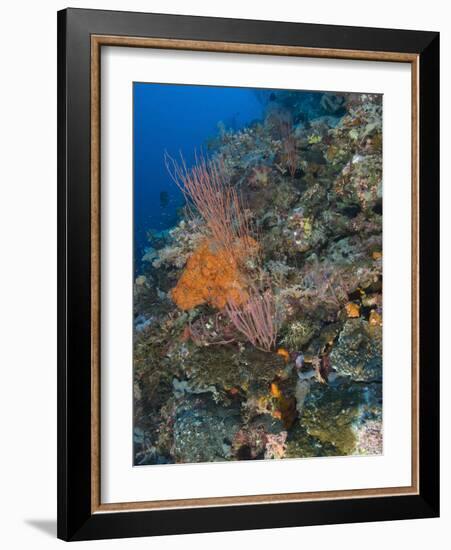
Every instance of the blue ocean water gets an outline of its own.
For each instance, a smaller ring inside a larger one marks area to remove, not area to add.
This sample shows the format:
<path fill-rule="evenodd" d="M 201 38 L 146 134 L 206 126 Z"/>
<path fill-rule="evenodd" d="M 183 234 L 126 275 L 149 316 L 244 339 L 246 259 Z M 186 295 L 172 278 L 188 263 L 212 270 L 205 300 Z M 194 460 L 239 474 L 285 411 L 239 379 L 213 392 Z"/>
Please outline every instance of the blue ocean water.
<path fill-rule="evenodd" d="M 218 122 L 223 123 L 227 129 L 236 130 L 247 125 L 256 119 L 261 119 L 263 115 L 266 93 L 251 89 L 203 86 L 142 83 L 134 83 L 133 97 L 134 102 L 134 213 L 135 263 L 138 265 L 148 243 L 147 234 L 149 230 L 159 232 L 173 227 L 177 220 L 177 209 L 184 203 L 180 192 L 169 176 L 164 163 L 164 151 L 176 158 L 181 152 L 188 165 L 193 163 L 195 151 L 206 150 L 206 141 L 218 135 Z"/>

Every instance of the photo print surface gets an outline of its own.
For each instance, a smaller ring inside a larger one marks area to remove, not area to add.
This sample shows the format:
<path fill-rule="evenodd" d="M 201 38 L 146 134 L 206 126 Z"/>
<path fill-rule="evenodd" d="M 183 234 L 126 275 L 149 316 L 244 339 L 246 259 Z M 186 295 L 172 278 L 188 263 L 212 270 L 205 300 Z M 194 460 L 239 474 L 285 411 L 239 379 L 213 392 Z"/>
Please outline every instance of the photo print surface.
<path fill-rule="evenodd" d="M 383 453 L 382 402 L 382 96 L 376 94 L 161 84 L 134 82 L 133 89 L 134 228 L 133 349 L 134 388 L 133 465 L 143 465 L 308 458 L 334 456 L 377 455 Z"/>

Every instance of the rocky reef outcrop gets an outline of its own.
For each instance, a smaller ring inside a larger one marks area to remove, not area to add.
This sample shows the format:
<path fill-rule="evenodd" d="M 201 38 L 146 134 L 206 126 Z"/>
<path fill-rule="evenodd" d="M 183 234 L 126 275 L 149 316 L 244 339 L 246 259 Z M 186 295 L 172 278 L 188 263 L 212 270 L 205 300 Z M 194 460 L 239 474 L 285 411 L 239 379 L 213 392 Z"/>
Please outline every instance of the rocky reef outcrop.
<path fill-rule="evenodd" d="M 248 253 L 232 273 L 214 246 L 205 247 L 206 231 L 201 215 L 183 211 L 177 225 L 149 247 L 134 287 L 134 436 L 135 464 L 293 458 L 382 453 L 382 440 L 382 101 L 380 96 L 364 94 L 317 94 L 301 101 L 298 93 L 287 91 L 276 94 L 268 103 L 265 118 L 239 131 L 221 127 L 209 143 L 211 159 L 216 159 L 233 189 L 237 189 L 245 207 L 245 216 L 255 231 L 255 255 Z M 277 326 L 276 345 L 269 350 L 256 349 L 231 320 L 224 308 L 230 295 L 247 296 L 249 283 L 271 287 L 276 304 Z"/>

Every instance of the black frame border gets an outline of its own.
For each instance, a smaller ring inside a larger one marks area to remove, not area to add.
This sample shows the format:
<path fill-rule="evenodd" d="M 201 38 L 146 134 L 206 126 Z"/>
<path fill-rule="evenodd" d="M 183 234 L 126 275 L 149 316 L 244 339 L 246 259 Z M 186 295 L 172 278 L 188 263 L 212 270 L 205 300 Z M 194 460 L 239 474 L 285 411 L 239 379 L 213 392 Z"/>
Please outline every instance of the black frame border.
<path fill-rule="evenodd" d="M 328 524 L 438 517 L 439 513 L 439 33 L 433 32 L 367 28 L 110 11 L 69 8 L 58 12 L 58 447 L 58 537 L 64 540 L 81 540 Z M 91 176 L 90 57 L 91 35 L 111 35 L 290 46 L 417 54 L 419 58 L 419 340 L 420 347 L 419 426 L 419 495 L 228 506 L 163 510 L 91 513 L 91 233 L 90 216 Z"/>

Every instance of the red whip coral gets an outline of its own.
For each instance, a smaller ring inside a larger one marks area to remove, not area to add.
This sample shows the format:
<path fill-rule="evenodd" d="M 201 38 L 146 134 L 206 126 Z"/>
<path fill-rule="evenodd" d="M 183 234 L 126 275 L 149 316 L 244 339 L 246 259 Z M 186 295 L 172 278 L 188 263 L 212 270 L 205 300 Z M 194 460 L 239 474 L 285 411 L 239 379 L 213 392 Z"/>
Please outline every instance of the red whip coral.
<path fill-rule="evenodd" d="M 277 334 L 277 319 L 275 301 L 272 292 L 268 290 L 262 293 L 255 289 L 251 289 L 248 299 L 239 303 L 234 300 L 233 296 L 227 300 L 226 311 L 231 321 L 239 332 L 245 335 L 248 340 L 257 348 L 263 351 L 270 351 L 276 342 Z"/>
<path fill-rule="evenodd" d="M 165 162 L 168 173 L 187 199 L 188 203 L 194 205 L 204 221 L 212 238 L 218 247 L 226 250 L 232 255 L 234 251 L 235 244 L 238 239 L 245 240 L 250 238 L 251 231 L 249 225 L 241 199 L 236 190 L 229 184 L 223 164 L 219 159 L 207 161 L 202 157 L 196 157 L 196 163 L 192 168 L 188 169 L 182 156 L 180 165 L 169 155 L 165 153 Z"/>
<path fill-rule="evenodd" d="M 256 347 L 267 352 L 275 345 L 277 333 L 274 298 L 270 290 L 262 294 L 252 288 L 249 293 L 245 266 L 246 260 L 258 255 L 259 245 L 252 237 L 248 221 L 241 201 L 235 189 L 231 187 L 226 177 L 224 167 L 220 160 L 206 162 L 204 158 L 197 159 L 194 168 L 188 170 L 182 156 L 181 166 L 166 153 L 165 161 L 168 172 L 188 200 L 192 202 L 203 219 L 209 231 L 209 237 L 189 258 L 185 269 L 171 295 L 179 309 L 188 310 L 205 303 L 219 309 L 224 309 L 233 325 Z"/>

